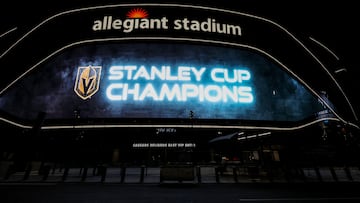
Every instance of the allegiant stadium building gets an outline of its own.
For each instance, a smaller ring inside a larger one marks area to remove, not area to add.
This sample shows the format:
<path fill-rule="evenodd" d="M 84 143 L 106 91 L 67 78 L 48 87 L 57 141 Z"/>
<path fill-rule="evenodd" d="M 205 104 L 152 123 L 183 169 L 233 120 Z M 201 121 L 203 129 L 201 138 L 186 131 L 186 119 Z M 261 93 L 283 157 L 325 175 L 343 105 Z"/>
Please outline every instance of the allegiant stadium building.
<path fill-rule="evenodd" d="M 359 135 L 358 118 L 349 98 L 328 67 L 338 59 L 331 52 L 324 49 L 313 38 L 313 44 L 305 44 L 303 40 L 277 22 L 255 15 L 228 9 L 195 5 L 142 3 L 144 4 L 116 4 L 78 8 L 57 13 L 41 21 L 3 49 L 0 60 L 1 66 L 11 67 L 15 77 L 9 77 L 0 82 L 0 115 L 2 147 L 2 153 L 12 154 L 20 160 L 38 160 L 50 162 L 94 163 L 162 164 L 177 163 L 215 163 L 220 160 L 234 160 L 241 164 L 253 161 L 288 161 L 295 160 L 302 163 L 313 163 L 312 157 L 300 156 L 314 153 L 314 148 L 344 143 Z M 326 151 L 326 157 L 334 152 Z M 0 39 L 6 40 L 10 33 Z"/>

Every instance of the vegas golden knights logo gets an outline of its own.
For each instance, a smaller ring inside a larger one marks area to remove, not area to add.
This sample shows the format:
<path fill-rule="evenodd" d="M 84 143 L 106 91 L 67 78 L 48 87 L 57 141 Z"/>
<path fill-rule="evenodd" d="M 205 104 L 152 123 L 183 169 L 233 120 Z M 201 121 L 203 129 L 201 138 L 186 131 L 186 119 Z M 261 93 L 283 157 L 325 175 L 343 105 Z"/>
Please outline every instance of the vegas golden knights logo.
<path fill-rule="evenodd" d="M 99 87 L 101 72 L 101 66 L 87 66 L 85 67 L 78 67 L 77 77 L 76 78 L 74 90 L 77 95 L 84 100 L 89 98 L 93 95 L 98 91 Z"/>

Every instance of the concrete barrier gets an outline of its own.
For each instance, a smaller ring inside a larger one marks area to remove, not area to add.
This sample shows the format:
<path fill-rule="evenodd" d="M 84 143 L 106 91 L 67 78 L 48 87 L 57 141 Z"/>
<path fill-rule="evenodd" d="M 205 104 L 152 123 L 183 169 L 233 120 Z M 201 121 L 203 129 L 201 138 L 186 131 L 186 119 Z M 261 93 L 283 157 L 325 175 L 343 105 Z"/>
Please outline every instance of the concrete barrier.
<path fill-rule="evenodd" d="M 160 168 L 160 182 L 171 180 L 172 181 L 180 181 L 178 182 L 185 181 L 193 181 L 195 178 L 194 166 L 164 166 Z"/>

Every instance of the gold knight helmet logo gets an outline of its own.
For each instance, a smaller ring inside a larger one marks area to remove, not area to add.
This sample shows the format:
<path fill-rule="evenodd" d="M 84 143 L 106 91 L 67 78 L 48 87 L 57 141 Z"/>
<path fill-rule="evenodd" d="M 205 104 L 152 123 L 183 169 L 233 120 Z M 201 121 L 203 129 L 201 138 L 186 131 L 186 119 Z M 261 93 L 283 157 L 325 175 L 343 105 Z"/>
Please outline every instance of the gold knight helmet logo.
<path fill-rule="evenodd" d="M 99 87 L 101 72 L 101 66 L 79 66 L 78 69 L 75 84 L 74 90 L 77 95 L 84 100 L 89 98 L 93 95 L 98 91 Z"/>

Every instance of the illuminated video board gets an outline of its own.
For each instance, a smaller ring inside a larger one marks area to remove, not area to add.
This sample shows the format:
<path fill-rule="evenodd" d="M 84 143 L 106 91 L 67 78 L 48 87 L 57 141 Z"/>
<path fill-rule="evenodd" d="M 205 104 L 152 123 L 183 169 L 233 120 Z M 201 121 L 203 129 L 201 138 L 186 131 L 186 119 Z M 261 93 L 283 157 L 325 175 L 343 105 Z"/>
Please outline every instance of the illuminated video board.
<path fill-rule="evenodd" d="M 189 112 L 193 112 L 193 117 L 197 119 L 244 120 L 267 121 L 299 121 L 307 118 L 322 110 L 322 106 L 316 98 L 298 81 L 282 67 L 270 58 L 255 50 L 236 47 L 208 45 L 191 43 L 163 42 L 154 40 L 146 42 L 138 41 L 122 42 L 92 43 L 70 47 L 38 67 L 12 87 L 0 98 L 0 109 L 20 118 L 27 119 L 36 118 L 38 112 L 46 112 L 49 119 L 66 119 L 74 117 L 74 110 L 79 111 L 82 118 L 114 118 L 185 119 L 189 118 Z"/>

